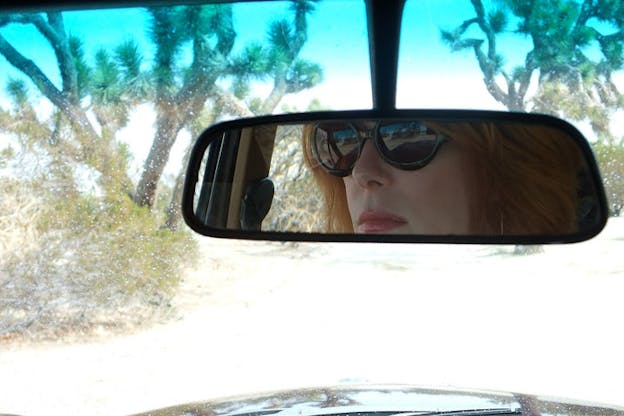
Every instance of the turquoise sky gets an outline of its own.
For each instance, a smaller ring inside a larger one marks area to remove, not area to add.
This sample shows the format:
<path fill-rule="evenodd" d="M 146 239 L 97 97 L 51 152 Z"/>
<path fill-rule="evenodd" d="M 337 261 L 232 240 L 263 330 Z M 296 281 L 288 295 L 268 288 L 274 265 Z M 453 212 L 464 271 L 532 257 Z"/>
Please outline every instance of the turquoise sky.
<path fill-rule="evenodd" d="M 400 108 L 465 108 L 504 109 L 486 91 L 478 65 L 471 51 L 452 52 L 440 41 L 440 29 L 452 29 L 475 15 L 469 0 L 407 0 L 402 28 L 397 103 Z M 335 109 L 371 108 L 371 96 L 365 9 L 363 0 L 323 0 L 316 4 L 316 9 L 309 19 L 309 37 L 301 55 L 305 59 L 317 62 L 324 68 L 325 79 L 322 84 L 295 97 L 286 97 L 284 103 L 303 110 L 312 99 L 317 98 L 325 105 Z M 154 51 L 147 34 L 148 21 L 147 13 L 143 8 L 66 12 L 64 16 L 66 29 L 83 40 L 88 59 L 92 59 L 98 48 L 112 49 L 126 40 L 133 39 L 140 45 L 148 67 Z M 250 42 L 264 42 L 269 23 L 281 17 L 291 19 L 290 2 L 272 2 L 238 3 L 234 6 L 235 28 L 238 34 L 234 50 L 239 50 Z M 40 66 L 58 86 L 59 76 L 52 50 L 40 34 L 30 25 L 13 25 L 0 28 L 1 33 L 21 52 Z M 514 26 L 510 25 L 509 30 L 498 38 L 499 52 L 504 56 L 507 70 L 522 63 L 530 47 L 529 40 L 511 32 Z M 9 77 L 21 77 L 18 73 L 0 56 L 0 106 L 4 92 L 4 86 Z M 254 85 L 256 95 L 265 96 L 271 87 L 267 82 Z M 498 4 L 497 0 L 484 0 L 485 8 L 492 9 Z M 473 35 L 483 37 L 476 30 Z M 31 92 L 37 91 L 31 84 Z"/>
<path fill-rule="evenodd" d="M 309 40 L 302 54 L 304 58 L 318 62 L 324 67 L 327 80 L 353 76 L 369 78 L 364 2 L 357 1 L 326 1 L 319 3 L 309 23 Z M 148 16 L 146 10 L 137 8 L 71 12 L 64 13 L 66 29 L 83 40 L 88 59 L 92 59 L 98 48 L 112 49 L 124 41 L 132 39 L 140 45 L 147 63 L 153 55 L 153 48 L 147 35 Z M 283 16 L 290 19 L 289 2 L 281 2 L 271 4 L 261 2 L 253 4 L 238 4 L 234 6 L 235 28 L 238 34 L 234 50 L 239 50 L 250 42 L 265 42 L 268 25 L 273 21 Z M 0 29 L 0 33 L 23 54 L 40 66 L 52 81 L 59 85 L 59 76 L 54 55 L 47 41 L 31 26 L 14 24 Z M 0 82 L 3 86 L 9 77 L 22 77 L 19 73 L 8 64 L 4 58 L 0 56 Z M 333 34 L 340 30 L 345 35 L 338 38 Z M 179 59 L 184 60 L 184 54 Z"/>
<path fill-rule="evenodd" d="M 333 107 L 344 108 L 370 108 L 370 75 L 366 37 L 366 23 L 364 3 L 360 0 L 326 0 L 318 3 L 309 23 L 309 39 L 302 53 L 304 58 L 321 63 L 324 69 L 327 91 L 320 87 L 318 94 L 323 102 Z M 422 78 L 422 84 L 431 87 L 431 76 L 458 76 L 472 78 L 474 83 L 484 90 L 479 83 L 480 73 L 470 53 L 452 53 L 439 41 L 439 28 L 452 28 L 473 14 L 469 0 L 417 0 L 407 2 L 403 27 L 400 66 L 400 85 L 409 81 L 409 89 L 413 88 L 413 79 Z M 147 64 L 154 52 L 147 35 L 147 14 L 144 9 L 111 9 L 106 10 L 67 12 L 64 17 L 67 30 L 83 39 L 86 55 L 91 59 L 98 48 L 112 49 L 123 41 L 133 39 L 140 45 Z M 235 25 L 238 35 L 235 48 L 240 49 L 251 41 L 261 42 L 266 39 L 266 29 L 271 21 L 283 16 L 290 18 L 288 2 L 269 3 L 262 2 L 251 4 L 238 4 L 234 5 Z M 1 33 L 21 52 L 43 68 L 50 78 L 58 85 L 59 76 L 52 50 L 40 34 L 30 25 L 12 25 L 1 29 Z M 0 83 L 5 84 L 6 79 L 20 75 L 0 57 Z M 347 87 L 352 91 L 355 86 L 358 95 L 349 100 L 349 92 L 341 92 L 340 85 Z"/>

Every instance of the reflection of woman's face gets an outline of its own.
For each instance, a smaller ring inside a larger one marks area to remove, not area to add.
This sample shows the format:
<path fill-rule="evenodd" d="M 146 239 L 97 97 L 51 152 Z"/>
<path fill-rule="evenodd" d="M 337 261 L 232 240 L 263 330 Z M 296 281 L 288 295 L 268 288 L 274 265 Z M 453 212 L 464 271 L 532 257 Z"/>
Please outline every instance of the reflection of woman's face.
<path fill-rule="evenodd" d="M 371 142 L 367 141 L 364 145 L 360 156 L 354 167 L 351 175 L 343 178 L 346 190 L 348 206 L 355 233 L 420 234 L 467 234 L 470 230 L 470 206 L 469 202 L 470 178 L 474 176 L 468 172 L 466 160 L 457 144 L 452 141 L 444 144 L 430 163 L 421 169 L 411 171 L 398 169 L 384 162 Z"/>

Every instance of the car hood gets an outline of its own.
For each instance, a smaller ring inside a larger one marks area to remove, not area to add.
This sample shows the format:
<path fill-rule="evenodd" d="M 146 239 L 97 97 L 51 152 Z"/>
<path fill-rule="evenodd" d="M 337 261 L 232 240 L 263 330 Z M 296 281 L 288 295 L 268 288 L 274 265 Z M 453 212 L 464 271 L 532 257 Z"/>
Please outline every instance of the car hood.
<path fill-rule="evenodd" d="M 463 390 L 431 389 L 406 386 L 342 386 L 300 389 L 192 403 L 145 412 L 134 416 L 327 416 L 415 416 L 428 414 L 473 416 L 482 415 L 494 416 L 503 415 L 525 415 L 536 416 L 540 415 L 609 416 L 624 416 L 624 407 L 618 407 L 520 394 Z"/>

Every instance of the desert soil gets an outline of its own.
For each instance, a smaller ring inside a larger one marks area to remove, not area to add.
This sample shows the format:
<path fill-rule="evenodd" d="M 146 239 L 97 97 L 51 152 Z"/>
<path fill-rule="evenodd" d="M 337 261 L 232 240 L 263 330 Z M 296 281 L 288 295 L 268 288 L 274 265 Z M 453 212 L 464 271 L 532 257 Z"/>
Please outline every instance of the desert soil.
<path fill-rule="evenodd" d="M 544 253 L 526 257 L 510 255 L 514 247 L 309 244 L 260 243 L 203 239 L 200 266 L 185 277 L 181 292 L 172 302 L 177 317 L 134 333 L 113 336 L 103 333 L 98 339 L 0 346 L 0 412 L 27 415 L 124 415 L 181 403 L 241 393 L 346 382 L 380 382 L 520 391 L 624 405 L 622 386 L 624 339 L 620 323 L 624 312 L 624 222 L 616 219 L 600 238 L 583 244 L 546 247 Z"/>

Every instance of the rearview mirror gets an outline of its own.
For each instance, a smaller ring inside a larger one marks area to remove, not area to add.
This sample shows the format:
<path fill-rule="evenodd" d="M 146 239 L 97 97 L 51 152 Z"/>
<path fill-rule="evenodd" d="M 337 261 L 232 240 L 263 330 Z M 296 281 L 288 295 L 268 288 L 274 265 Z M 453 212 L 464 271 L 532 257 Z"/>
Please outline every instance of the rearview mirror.
<path fill-rule="evenodd" d="M 190 228 L 208 236 L 281 240 L 483 243 L 534 244 L 581 241 L 595 236 L 606 224 L 607 210 L 603 188 L 589 144 L 573 126 L 557 118 L 534 114 L 474 111 L 408 110 L 383 114 L 365 111 L 293 114 L 237 120 L 212 126 L 200 135 L 190 157 L 183 199 L 183 214 Z"/>

